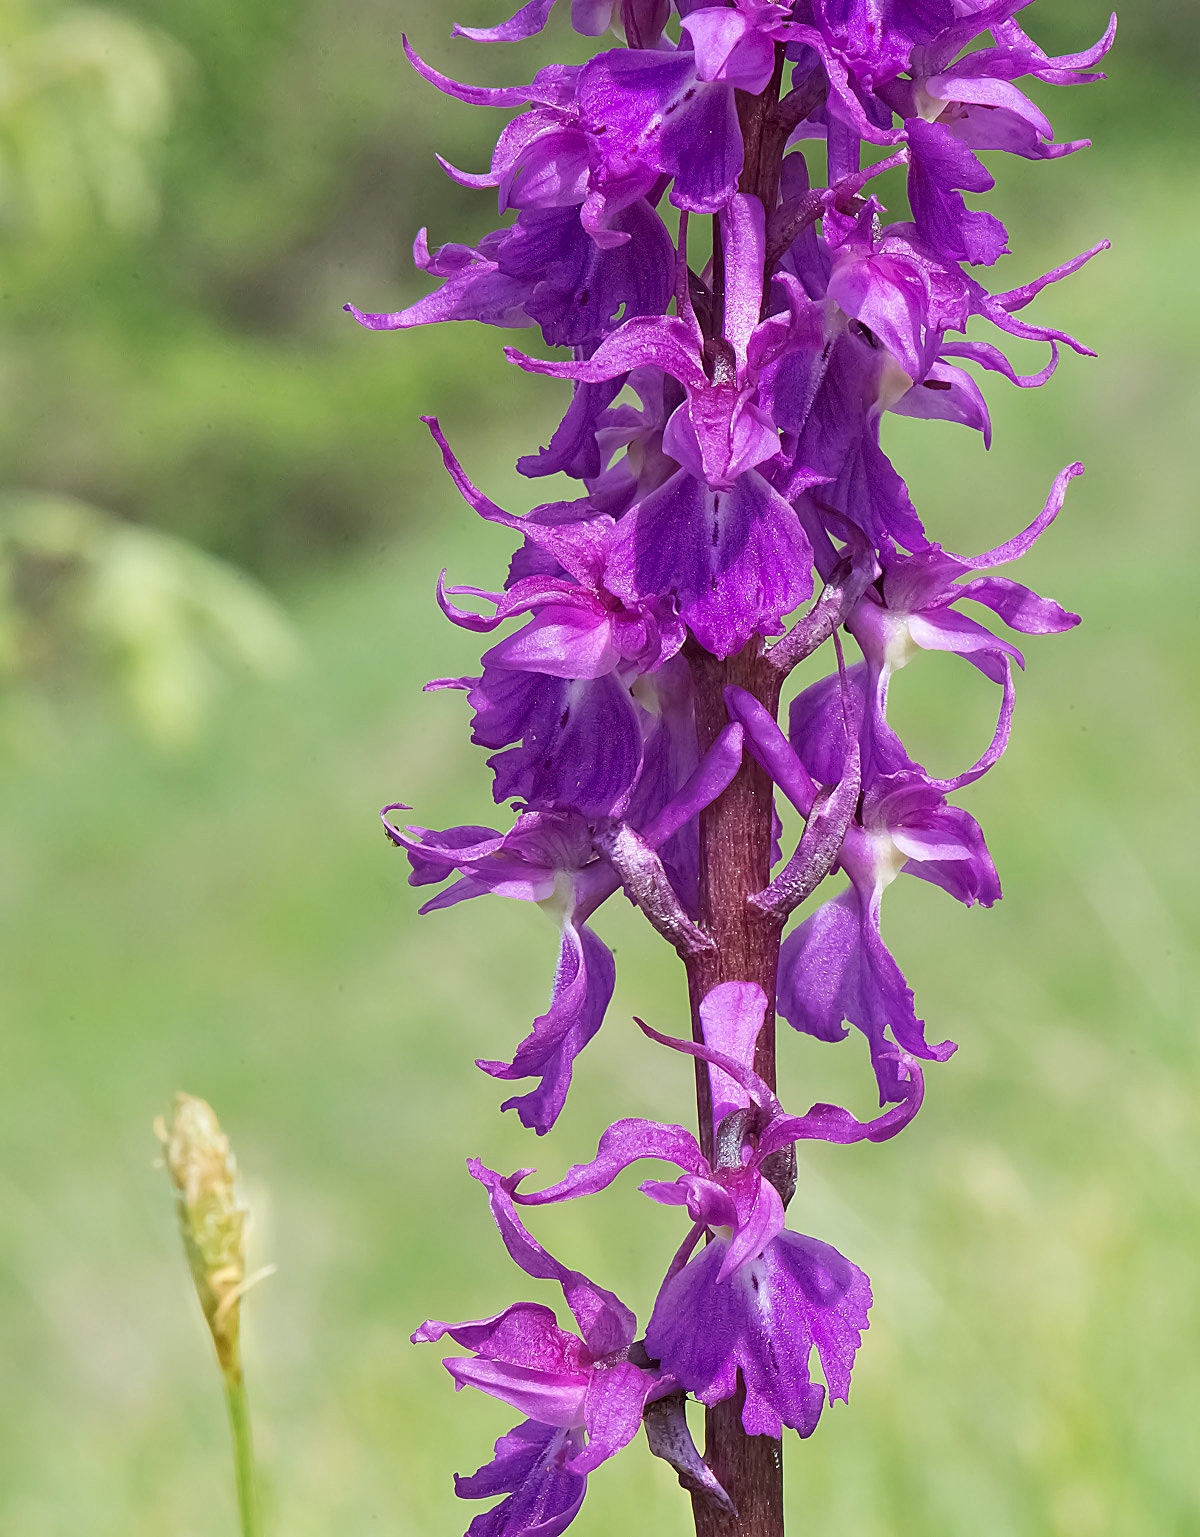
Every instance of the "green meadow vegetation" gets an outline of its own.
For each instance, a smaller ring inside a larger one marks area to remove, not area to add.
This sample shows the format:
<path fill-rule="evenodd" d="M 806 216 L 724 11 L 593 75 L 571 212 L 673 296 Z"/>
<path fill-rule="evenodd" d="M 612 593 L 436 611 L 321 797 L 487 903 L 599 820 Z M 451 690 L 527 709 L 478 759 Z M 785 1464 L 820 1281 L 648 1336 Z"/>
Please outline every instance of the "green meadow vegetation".
<path fill-rule="evenodd" d="M 679 1033 L 686 1000 L 678 963 L 623 903 L 597 920 L 618 954 L 618 992 L 557 1129 L 540 1142 L 495 1110 L 504 1090 L 470 1064 L 511 1049 L 548 995 L 555 934 L 541 914 L 493 899 L 418 920 L 403 857 L 384 843 L 375 809 L 399 798 L 428 826 L 493 819 L 482 752 L 469 748 L 461 696 L 420 694 L 425 678 L 470 671 L 474 642 L 439 619 L 431 596 L 438 569 L 484 586 L 504 570 L 506 538 L 472 521 L 412 418 L 436 408 L 469 469 L 497 500 L 521 509 L 534 499 L 510 462 L 552 430 L 559 387 L 511 375 L 493 333 L 368 337 L 338 315 L 344 297 L 378 308 L 417 290 L 402 261 L 435 140 L 460 162 L 482 157 L 454 114 L 398 70 L 398 19 L 369 0 L 334 9 L 142 0 L 129 11 L 168 34 L 177 126 L 161 141 L 159 220 L 94 236 L 10 232 L 3 481 L 83 499 L 247 565 L 271 585 L 295 627 L 297 661 L 276 681 L 233 678 L 193 747 L 156 747 L 104 692 L 57 672 L 6 711 L 0 765 L 0 1360 L 0 1537 L 225 1537 L 236 1525 L 219 1378 L 185 1269 L 151 1123 L 179 1088 L 211 1101 L 232 1139 L 255 1216 L 250 1265 L 279 1265 L 244 1303 L 245 1350 L 270 1532 L 281 1537 L 443 1537 L 470 1519 L 449 1478 L 481 1464 L 512 1415 L 480 1394 L 455 1395 L 435 1349 L 406 1343 L 421 1319 L 483 1316 L 522 1296 L 556 1300 L 510 1265 L 463 1160 L 556 1172 L 591 1154 L 601 1127 L 619 1113 L 687 1120 L 691 1071 L 639 1037 L 630 1015 Z M 1176 96 L 1196 47 L 1180 13 L 1149 5 L 1135 24 L 1126 81 L 1056 100 L 1060 137 L 1096 126 L 1096 149 L 1054 168 L 1016 165 L 995 204 L 1014 232 L 1013 285 L 1107 235 L 1114 248 L 1037 308 L 1096 347 L 1036 395 L 989 383 L 997 436 L 990 455 L 962 428 L 889 418 L 886 438 L 931 528 L 951 549 L 982 550 L 1029 522 L 1061 464 L 1082 457 L 1089 470 L 1019 575 L 1085 616 L 1078 631 L 1027 646 L 1012 747 L 998 769 L 960 798 L 982 821 L 1006 891 L 997 909 L 965 911 L 917 880 L 890 889 L 883 923 L 932 1033 L 961 1043 L 905 1136 L 881 1147 L 805 1149 L 791 1223 L 834 1243 L 871 1273 L 876 1300 L 850 1399 L 786 1452 L 790 1528 L 801 1537 L 1190 1537 L 1200 1529 L 1200 1153 L 1197 1030 L 1197 494 L 1200 172 L 1165 130 L 1196 134 Z M 530 1218 L 550 1248 L 619 1292 L 645 1319 L 677 1234 L 627 1174 L 607 1195 Z M 902 730 L 933 769 L 968 761 L 992 729 L 997 691 L 953 657 L 925 655 L 893 685 Z M 576 1532 L 687 1533 L 689 1511 L 669 1471 L 638 1444 L 594 1476 Z M 870 1110 L 862 1039 L 827 1046 L 783 1031 L 780 1087 L 795 1106 L 826 1098 Z M 1043 0 L 1047 42 L 1072 46 L 1100 30 L 1094 7 Z M 438 191 L 439 239 L 486 227 L 486 211 Z M 422 44 L 448 21 L 405 10 Z M 474 74 L 502 79 L 512 54 Z"/>

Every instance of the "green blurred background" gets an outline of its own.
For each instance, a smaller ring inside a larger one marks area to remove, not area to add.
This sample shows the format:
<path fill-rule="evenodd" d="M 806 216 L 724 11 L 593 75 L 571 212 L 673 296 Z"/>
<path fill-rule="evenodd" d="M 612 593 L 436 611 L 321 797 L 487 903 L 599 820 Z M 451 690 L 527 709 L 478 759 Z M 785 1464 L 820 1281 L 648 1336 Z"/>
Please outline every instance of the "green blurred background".
<path fill-rule="evenodd" d="M 219 1384 L 184 1270 L 150 1124 L 178 1087 L 211 1099 L 235 1141 L 257 1217 L 255 1261 L 280 1265 L 248 1304 L 248 1364 L 273 1534 L 461 1532 L 449 1474 L 475 1468 L 512 1416 L 480 1395 L 454 1395 L 433 1351 L 406 1344 L 422 1317 L 474 1317 L 547 1290 L 511 1270 L 462 1160 L 563 1170 L 616 1114 L 687 1117 L 689 1072 L 637 1037 L 630 1013 L 682 1030 L 684 993 L 674 959 L 615 904 L 600 925 L 619 953 L 619 992 L 558 1129 L 539 1144 L 494 1110 L 501 1095 L 470 1061 L 506 1054 L 544 1003 L 556 941 L 541 915 L 496 900 L 417 921 L 403 861 L 379 836 L 375 808 L 402 797 L 428 826 L 492 818 L 482 757 L 467 747 L 462 699 L 418 693 L 425 677 L 470 669 L 473 643 L 437 619 L 430 593 L 439 566 L 485 585 L 502 571 L 507 539 L 478 525 L 442 479 L 416 413 L 438 410 L 476 477 L 514 508 L 534 500 L 509 465 L 552 430 L 560 387 L 510 374 L 493 331 L 367 336 L 339 306 L 393 307 L 419 293 L 407 249 L 419 223 L 438 241 L 488 229 L 495 210 L 441 178 L 431 152 L 480 167 L 498 120 L 439 99 L 403 65 L 401 29 L 433 60 L 478 80 L 511 80 L 578 44 L 560 18 L 538 43 L 489 51 L 445 40 L 451 15 L 356 0 L 133 0 L 118 13 L 3 0 L 0 10 L 0 728 L 0 971 L 5 1025 L 0 1094 L 0 1537 L 219 1537 L 235 1524 Z M 997 432 L 991 456 L 959 428 L 887 419 L 888 439 L 933 532 L 953 548 L 984 549 L 1027 523 L 1060 465 L 1078 455 L 1090 470 L 1021 575 L 1086 616 L 1072 635 L 1030 646 L 1012 750 L 965 801 L 984 823 L 1007 890 L 999 909 L 967 912 L 915 880 L 891 888 L 884 924 L 936 1037 L 961 1041 L 910 1132 L 884 1148 L 808 1149 L 791 1221 L 839 1245 L 872 1274 L 877 1299 L 851 1399 L 787 1452 L 790 1530 L 808 1537 L 1185 1537 L 1200 1531 L 1200 1158 L 1196 1085 L 1196 501 L 1199 14 L 1189 0 L 1130 5 L 1108 85 L 1043 94 L 1061 138 L 1090 133 L 1096 148 L 1056 166 L 1008 164 L 994 204 L 1014 233 L 1001 281 L 1014 284 L 1107 235 L 1114 250 L 1037 307 L 1096 346 L 1035 397 L 991 386 Z M 596 1201 L 537 1214 L 540 1235 L 646 1313 L 677 1233 L 628 1178 Z M 970 758 L 990 729 L 993 690 L 952 658 L 925 656 L 897 680 L 895 708 L 920 757 L 945 770 Z M 596 1475 L 576 1531 L 686 1533 L 688 1509 L 669 1472 L 637 1446 Z M 870 1106 L 864 1050 L 788 1038 L 781 1073 L 787 1099 Z M 1040 0 L 1027 24 L 1052 52 L 1088 44 L 1106 20 L 1094 0 Z M 462 0 L 457 20 L 491 20 L 495 6 Z"/>

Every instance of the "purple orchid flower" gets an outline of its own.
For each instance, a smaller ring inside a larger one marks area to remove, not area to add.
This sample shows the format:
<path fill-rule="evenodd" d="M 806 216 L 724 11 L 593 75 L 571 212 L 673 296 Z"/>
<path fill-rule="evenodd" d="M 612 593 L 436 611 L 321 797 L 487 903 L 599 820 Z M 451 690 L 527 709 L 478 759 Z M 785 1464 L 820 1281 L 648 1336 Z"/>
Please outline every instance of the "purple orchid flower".
<path fill-rule="evenodd" d="M 449 618 L 464 627 L 485 633 L 512 616 L 534 609 L 530 623 L 483 655 L 484 672 L 478 679 L 442 680 L 439 686 L 466 688 L 475 715 L 473 737 L 482 746 L 505 749 L 488 761 L 495 772 L 494 796 L 498 804 L 517 797 L 535 808 L 571 807 L 589 816 L 624 814 L 642 767 L 642 723 L 630 687 L 637 677 L 673 657 L 684 641 L 683 627 L 664 603 L 651 601 L 627 609 L 604 583 L 605 556 L 616 535 L 612 518 L 595 517 L 560 525 L 505 514 L 471 484 L 432 418 L 429 423 L 446 465 L 465 499 L 484 518 L 516 528 L 564 573 L 521 577 L 503 594 L 439 585 L 439 603 Z M 451 603 L 451 596 L 467 593 L 495 603 L 494 617 L 470 613 Z"/>
<path fill-rule="evenodd" d="M 1104 78 L 1087 70 L 1111 49 L 1117 17 L 1093 49 L 1061 58 L 1048 58 L 1003 11 L 1014 11 L 1017 5 L 991 6 L 985 14 L 997 44 L 951 62 L 965 39 L 986 17 L 982 14 L 951 27 L 932 45 L 914 52 L 911 81 L 897 81 L 889 98 L 905 118 L 905 135 L 910 153 L 908 195 L 919 234 L 941 258 L 990 265 L 1008 249 L 1004 224 L 979 209 L 966 209 L 961 192 L 989 192 L 995 180 L 975 154 L 976 149 L 1002 149 L 1030 160 L 1050 160 L 1089 147 L 1086 138 L 1056 145 L 1050 119 L 1012 82 L 1024 74 L 1060 86 Z"/>
<path fill-rule="evenodd" d="M 639 360 L 652 362 L 682 384 L 687 397 L 667 422 L 661 449 L 681 465 L 677 473 L 629 510 L 619 525 L 604 573 L 609 588 L 630 603 L 673 597 L 682 619 L 705 647 L 720 657 L 739 650 L 752 633 L 779 633 L 784 616 L 811 595 L 811 549 L 795 513 L 757 469 L 779 453 L 779 433 L 756 400 L 757 375 L 787 346 L 794 333 L 811 334 L 805 323 L 811 304 L 788 274 L 782 279 L 791 308 L 760 323 L 764 221 L 759 200 L 737 195 L 722 220 L 727 276 L 723 336 L 709 347 L 686 301 L 684 317 L 626 321 L 587 361 L 557 363 L 534 359 L 509 350 L 510 359 L 527 370 L 594 383 L 626 374 Z"/>
<path fill-rule="evenodd" d="M 593 1162 L 575 1167 L 557 1184 L 538 1192 L 514 1192 L 516 1201 L 535 1205 L 597 1192 L 635 1161 L 652 1157 L 676 1164 L 684 1174 L 675 1182 L 648 1181 L 640 1188 L 659 1203 L 686 1207 L 694 1223 L 663 1284 L 646 1335 L 646 1350 L 679 1384 L 709 1406 L 734 1395 L 740 1370 L 747 1388 L 742 1422 L 748 1434 L 779 1435 L 784 1424 L 806 1437 L 815 1429 L 824 1401 L 824 1388 L 811 1380 L 809 1361 L 815 1347 L 832 1397 L 846 1399 L 852 1365 L 871 1300 L 867 1277 L 828 1245 L 784 1229 L 784 1202 L 763 1167 L 799 1140 L 880 1141 L 896 1134 L 919 1109 L 923 1084 L 917 1063 L 897 1051 L 897 1075 L 907 1082 L 905 1104 L 866 1124 L 839 1107 L 818 1103 L 804 1117 L 789 1117 L 750 1064 L 765 1015 L 766 997 L 757 985 L 734 982 L 712 988 L 700 1008 L 706 1044 L 678 1041 L 640 1025 L 649 1038 L 709 1064 L 716 1156 L 711 1164 L 689 1131 L 638 1119 L 618 1122 L 604 1134 Z M 709 1240 L 698 1256 L 692 1253 L 705 1234 Z"/>
<path fill-rule="evenodd" d="M 1044 385 L 1056 369 L 1060 342 L 1086 354 L 1088 349 L 1066 333 L 1017 321 L 1013 314 L 1049 285 L 1081 267 L 1103 244 L 1022 288 L 994 296 L 927 251 L 910 224 L 877 229 L 878 207 L 869 200 L 841 245 L 826 252 L 824 272 L 809 265 L 806 285 L 812 292 L 823 284 L 829 300 L 837 306 L 826 321 L 827 339 L 818 369 L 783 372 L 771 381 L 770 408 L 784 435 L 784 452 L 792 468 L 774 477 L 796 506 L 818 553 L 824 527 L 837 535 L 839 519 L 855 524 L 882 553 L 900 547 L 920 554 L 930 543 L 905 485 L 879 444 L 879 424 L 884 412 L 959 421 L 980 431 L 990 446 L 992 423 L 975 379 L 948 359 L 963 358 L 1026 388 Z M 1008 333 L 1050 343 L 1050 363 L 1036 375 L 1018 376 L 1000 350 L 985 341 L 947 339 L 948 330 L 965 330 L 970 314 L 982 314 Z"/>
<path fill-rule="evenodd" d="M 1045 288 L 1078 270 L 1108 245 L 1102 243 L 1021 288 L 993 296 L 927 244 L 914 224 L 897 223 L 882 228 L 878 203 L 869 199 L 831 254 L 827 291 L 844 313 L 867 328 L 889 352 L 910 384 L 924 380 L 932 363 L 944 355 L 961 356 L 1006 375 L 1012 382 L 1036 387 L 1048 381 L 1054 367 L 1022 380 L 993 348 L 970 342 L 947 344 L 946 332 L 964 332 L 971 315 L 981 315 L 1009 334 L 1026 339 L 1065 344 L 1083 355 L 1094 355 L 1080 342 L 1063 332 L 1013 320 L 1013 312 L 1025 307 Z M 895 399 L 902 392 L 893 387 Z"/>
<path fill-rule="evenodd" d="M 601 248 L 582 229 L 575 208 L 535 208 L 521 211 L 513 228 L 490 232 L 475 248 L 451 243 L 430 254 L 424 229 L 414 243 L 414 262 L 420 270 L 443 281 L 440 289 L 400 311 L 370 315 L 349 304 L 345 307 L 366 329 L 399 330 L 451 320 L 473 320 L 500 327 L 517 328 L 537 324 L 549 345 L 582 346 L 598 342 L 613 326 L 615 315 L 661 315 L 672 293 L 674 248 L 659 215 L 641 198 L 614 215 L 613 228 L 625 237 L 624 243 Z"/>
<path fill-rule="evenodd" d="M 532 1278 L 557 1281 L 580 1329 L 579 1336 L 562 1329 L 549 1306 L 520 1302 L 491 1318 L 456 1324 L 428 1320 L 413 1333 L 412 1343 L 435 1342 L 447 1336 L 473 1354 L 443 1361 L 458 1387 L 471 1385 L 516 1409 L 527 1418 L 496 1442 L 494 1460 L 469 1478 L 455 1477 L 455 1493 L 470 1500 L 506 1494 L 502 1503 L 471 1523 L 468 1537 L 550 1537 L 566 1529 L 583 1503 L 587 1476 L 637 1435 L 647 1400 L 673 1390 L 675 1383 L 630 1361 L 637 1319 L 616 1296 L 558 1262 L 523 1228 L 510 1194 L 520 1174 L 506 1181 L 473 1159 L 469 1171 L 487 1190 L 491 1212 L 510 1256 Z"/>
<path fill-rule="evenodd" d="M 936 125 L 974 150 L 1001 150 L 1031 159 L 1054 159 L 1088 146 L 1087 139 L 1061 144 L 1053 143 L 1053 128 L 1043 112 L 1012 82 L 1026 76 L 1048 84 L 1067 85 L 1099 81 L 1105 77 L 1091 68 L 1109 52 L 1116 34 L 1116 16 L 1111 17 L 1103 37 L 1091 48 L 1079 54 L 1050 58 L 1032 42 L 1012 18 L 1019 4 L 985 6 L 983 13 L 960 21 L 929 46 L 914 51 L 910 82 L 897 82 L 892 98 L 902 115 Z M 954 59 L 964 44 L 980 30 L 981 21 L 990 27 L 996 45 Z"/>
<path fill-rule="evenodd" d="M 1025 74 L 1052 83 L 1077 83 L 1104 77 L 1084 72 L 1109 50 L 1115 30 L 1115 16 L 1105 37 L 1086 53 L 1052 61 L 1034 46 L 1014 22 L 1002 20 L 1002 12 L 1017 8 L 990 6 L 986 14 L 998 46 L 977 51 L 951 64 L 954 55 L 984 17 L 978 15 L 951 27 L 936 42 L 913 53 L 911 82 L 897 82 L 889 99 L 906 116 L 905 135 L 910 151 L 909 197 L 917 229 L 929 246 L 945 259 L 990 265 L 1007 250 L 1006 233 L 998 220 L 980 210 L 966 210 L 961 191 L 987 192 L 995 182 L 975 154 L 974 150 L 1004 150 L 1031 159 L 1056 158 L 1088 146 L 1087 139 L 1055 145 L 1051 122 L 1012 82 Z"/>
<path fill-rule="evenodd" d="M 662 176 L 671 180 L 670 201 L 680 209 L 703 214 L 721 213 L 736 193 L 745 153 L 734 94 L 737 89 L 753 94 L 763 91 L 775 69 L 775 41 L 789 34 L 786 7 L 763 0 L 735 0 L 729 7 L 687 7 L 681 23 L 685 38 L 676 50 L 662 45 L 650 51 L 614 50 L 594 58 L 584 69 L 579 82 L 578 104 L 587 122 L 604 130 L 598 141 L 598 162 L 582 217 L 593 238 L 603 239 L 613 209 L 642 194 Z"/>
<path fill-rule="evenodd" d="M 966 811 L 948 804 L 945 795 L 917 771 L 878 776 L 863 792 L 861 813 L 845 832 L 837 863 L 850 879 L 848 889 L 816 910 L 787 937 L 781 949 L 778 1004 L 781 1015 L 797 1029 L 826 1041 L 845 1038 L 844 1020 L 856 1026 L 868 1039 L 882 1105 L 905 1097 L 908 1085 L 897 1075 L 891 1037 L 910 1055 L 942 1063 L 957 1049 L 952 1040 L 931 1046 L 915 1010 L 914 995 L 881 935 L 880 912 L 883 891 L 903 871 L 943 887 L 964 904 L 991 906 L 1001 895 L 999 881 L 978 824 Z"/>
<path fill-rule="evenodd" d="M 992 550 L 973 557 L 953 555 L 935 546 L 914 556 L 885 557 L 880 583 L 864 595 L 846 623 L 860 645 L 872 673 L 877 714 L 885 714 L 888 680 L 920 650 L 950 651 L 963 656 L 995 682 L 1004 683 L 1007 657 L 1023 668 L 1024 658 L 1016 647 L 956 610 L 955 604 L 966 599 L 988 608 L 1013 629 L 1030 635 L 1062 633 L 1079 624 L 1079 617 L 1009 578 L 971 573 L 989 570 L 1025 555 L 1060 513 L 1070 481 L 1083 473 L 1083 466 L 1076 462 L 1059 473 L 1042 512 L 1023 532 Z"/>
<path fill-rule="evenodd" d="M 488 893 L 537 904 L 558 922 L 561 938 L 548 1011 L 534 1020 L 531 1031 L 509 1062 L 481 1059 L 476 1064 L 491 1076 L 510 1081 L 537 1076 L 537 1088 L 504 1101 L 502 1110 L 515 1109 L 523 1124 L 543 1135 L 556 1121 L 569 1091 L 575 1059 L 602 1024 L 616 981 L 612 953 L 586 924 L 587 917 L 620 883 L 598 859 L 586 824 L 576 812 L 531 812 L 523 814 L 507 835 L 471 825 L 437 833 L 417 826 L 401 830 L 386 819 L 393 806 L 384 809 L 384 827 L 392 841 L 407 851 L 413 868 L 409 884 L 422 885 L 443 881 L 458 870 L 461 877 L 421 907 L 422 914 Z"/>
<path fill-rule="evenodd" d="M 908 1085 L 896 1069 L 894 1041 L 910 1056 L 943 1062 L 957 1049 L 952 1041 L 929 1045 L 906 980 L 881 935 L 880 914 L 883 892 L 901 872 L 938 885 L 965 905 L 992 906 L 1001 896 L 1000 884 L 979 824 L 964 809 L 948 804 L 947 796 L 982 776 L 1000 758 L 1008 739 L 1012 705 L 1011 678 L 1006 678 L 1005 701 L 997 731 L 985 754 L 972 768 L 950 780 L 934 779 L 908 757 L 898 737 L 883 722 L 883 743 L 870 728 L 868 668 L 865 663 L 812 685 L 792 702 L 790 742 L 762 706 L 743 690 L 728 690 L 729 713 L 745 727 L 750 750 L 804 817 L 811 818 L 819 796 L 851 773 L 858 798 L 827 868 L 841 870 L 850 878 L 847 890 L 822 906 L 785 938 L 780 955 L 778 1011 L 797 1029 L 829 1042 L 846 1038 L 845 1020 L 866 1035 L 883 1105 L 907 1099 Z M 860 752 L 859 731 L 868 745 Z"/>
<path fill-rule="evenodd" d="M 524 812 L 506 835 L 478 825 L 458 827 L 440 833 L 418 827 L 398 828 L 387 816 L 400 805 L 385 808 L 381 818 L 389 839 L 409 854 L 412 886 L 442 882 L 458 872 L 460 877 L 421 907 L 422 915 L 487 893 L 536 904 L 557 920 L 561 935 L 549 1009 L 535 1021 L 510 1062 L 485 1059 L 476 1064 L 491 1076 L 507 1081 L 538 1077 L 538 1087 L 504 1102 L 501 1110 L 515 1109 L 523 1124 L 544 1135 L 556 1122 L 569 1090 L 576 1058 L 601 1026 L 615 985 L 615 967 L 612 954 L 587 923 L 599 906 L 621 888 L 626 874 L 598 853 L 592 828 L 576 811 Z M 636 829 L 639 845 L 650 851 L 669 845 L 727 786 L 742 761 L 742 728 L 731 724 L 681 786 Z M 650 902 L 648 891 L 631 884 L 629 895 Z"/>

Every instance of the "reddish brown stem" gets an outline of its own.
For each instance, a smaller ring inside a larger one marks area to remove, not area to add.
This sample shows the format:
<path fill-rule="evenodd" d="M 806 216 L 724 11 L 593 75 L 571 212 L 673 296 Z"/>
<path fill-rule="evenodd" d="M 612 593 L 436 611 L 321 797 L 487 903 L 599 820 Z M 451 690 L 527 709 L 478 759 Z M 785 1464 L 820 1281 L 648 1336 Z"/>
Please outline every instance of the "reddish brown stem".
<path fill-rule="evenodd" d="M 702 1040 L 698 1006 L 711 987 L 726 981 L 757 982 L 767 996 L 767 1014 L 756 1048 L 755 1069 L 773 1088 L 775 1081 L 775 1006 L 781 923 L 748 905 L 748 897 L 769 885 L 773 813 L 772 784 L 764 771 L 748 754 L 730 787 L 700 815 L 700 925 L 715 942 L 715 949 L 688 957 L 687 968 L 694 1039 Z M 705 1459 L 738 1509 L 733 1517 L 701 1493 L 692 1497 L 697 1537 L 784 1537 L 782 1445 L 772 1438 L 746 1435 L 740 1420 L 745 1391 L 740 1378 L 736 1396 L 706 1411 Z M 699 751 L 706 751 L 727 721 L 724 692 L 732 684 L 746 690 L 777 714 L 782 674 L 764 658 L 761 641 L 755 639 L 737 655 L 722 661 L 692 643 L 689 654 L 695 689 Z M 759 97 L 737 92 L 737 108 L 745 149 L 740 191 L 759 197 L 768 216 L 775 210 L 788 126 L 776 112 L 786 56 L 777 44 L 774 76 Z M 703 1148 L 711 1159 L 713 1133 L 707 1068 L 697 1061 L 696 1085 L 699 1132 Z"/>
<path fill-rule="evenodd" d="M 687 967 L 694 1039 L 702 1040 L 698 1005 L 713 985 L 730 980 L 758 982 L 768 999 L 767 1017 L 756 1048 L 755 1070 L 774 1087 L 775 1080 L 775 1003 L 780 924 L 750 907 L 747 899 L 769 883 L 772 828 L 772 785 L 764 771 L 748 754 L 732 784 L 700 817 L 700 924 L 715 942 L 715 949 L 689 958 Z M 772 1438 L 747 1436 L 741 1425 L 742 1394 L 740 1382 L 737 1396 L 706 1411 L 705 1459 L 737 1508 L 737 1517 L 728 1515 L 704 1495 L 692 1496 L 697 1537 L 783 1537 L 781 1445 Z M 727 721 L 723 690 L 732 684 L 748 690 L 775 715 L 778 707 L 780 676 L 763 658 L 761 643 L 755 640 L 739 654 L 723 662 L 696 647 L 689 653 L 695 686 L 699 747 L 704 752 Z M 712 1156 L 712 1123 L 707 1068 L 697 1062 L 696 1088 L 700 1136 L 707 1155 Z"/>

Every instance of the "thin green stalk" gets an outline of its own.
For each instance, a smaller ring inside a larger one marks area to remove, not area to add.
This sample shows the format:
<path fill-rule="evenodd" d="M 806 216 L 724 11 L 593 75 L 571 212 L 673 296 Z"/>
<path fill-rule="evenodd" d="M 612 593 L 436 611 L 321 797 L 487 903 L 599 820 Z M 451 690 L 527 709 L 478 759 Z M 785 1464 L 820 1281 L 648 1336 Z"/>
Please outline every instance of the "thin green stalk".
<path fill-rule="evenodd" d="M 233 1443 L 236 1489 L 242 1537 L 261 1537 L 250 1413 L 244 1380 L 240 1372 L 225 1375 L 226 1395 Z"/>

